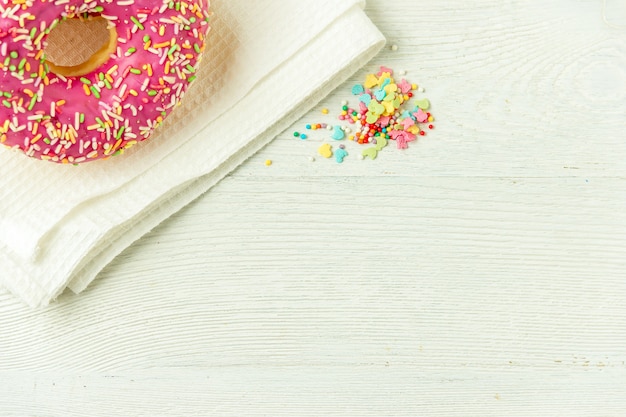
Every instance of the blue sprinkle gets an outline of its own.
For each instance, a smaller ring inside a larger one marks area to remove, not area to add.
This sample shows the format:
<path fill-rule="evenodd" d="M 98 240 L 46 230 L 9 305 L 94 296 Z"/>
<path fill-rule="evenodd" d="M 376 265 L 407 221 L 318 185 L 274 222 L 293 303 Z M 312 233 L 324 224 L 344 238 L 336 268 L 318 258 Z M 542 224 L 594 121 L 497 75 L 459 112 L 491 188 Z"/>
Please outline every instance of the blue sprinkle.
<path fill-rule="evenodd" d="M 374 94 L 376 98 L 378 101 L 382 101 L 385 97 L 387 94 L 385 90 L 383 89 L 378 89 Z"/>
<path fill-rule="evenodd" d="M 371 97 L 369 94 L 364 94 L 359 97 L 359 100 L 365 104 L 366 106 L 370 103 L 372 98 Z"/>
<path fill-rule="evenodd" d="M 306 127 L 306 129 L 310 130 L 311 129 L 311 125 L 309 124 L 308 124 L 304 127 Z"/>
<path fill-rule="evenodd" d="M 307 139 L 308 136 L 306 134 L 302 134 L 301 133 L 300 138 L 303 140 Z"/>
<path fill-rule="evenodd" d="M 364 93 L 364 88 L 362 85 L 356 84 L 358 85 L 354 85 L 352 89 L 352 94 L 355 95 L 360 95 Z"/>
<path fill-rule="evenodd" d="M 334 126 L 332 137 L 335 140 L 341 140 L 345 138 L 345 132 L 342 130 L 340 126 Z"/>
<path fill-rule="evenodd" d="M 342 163 L 344 160 L 347 155 L 348 157 L 348 152 L 343 149 L 339 148 L 341 149 L 336 150 L 334 154 L 337 163 Z"/>

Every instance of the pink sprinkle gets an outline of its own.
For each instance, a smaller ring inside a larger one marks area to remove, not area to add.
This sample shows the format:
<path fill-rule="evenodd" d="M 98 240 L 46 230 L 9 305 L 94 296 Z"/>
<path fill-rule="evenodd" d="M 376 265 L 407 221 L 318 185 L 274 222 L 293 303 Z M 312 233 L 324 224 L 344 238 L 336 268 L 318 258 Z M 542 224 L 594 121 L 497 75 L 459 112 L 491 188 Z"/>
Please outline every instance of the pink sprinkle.
<path fill-rule="evenodd" d="M 401 123 L 403 125 L 404 129 L 404 130 L 408 130 L 411 126 L 415 125 L 415 123 L 411 117 L 406 117 L 408 118 L 403 119 Z"/>
<path fill-rule="evenodd" d="M 406 94 L 412 90 L 412 84 L 407 81 L 406 79 L 402 79 L 402 81 L 396 84 L 399 87 L 403 94 Z"/>
<path fill-rule="evenodd" d="M 419 123 L 421 123 L 425 122 L 428 118 L 428 114 L 421 109 L 417 109 L 419 110 L 415 113 L 413 113 Z"/>
<path fill-rule="evenodd" d="M 393 75 L 393 70 L 384 66 L 382 66 L 381 65 L 380 70 L 377 75 L 379 78 L 384 72 L 391 74 L 389 75 Z"/>
<path fill-rule="evenodd" d="M 381 127 L 387 127 L 389 124 L 391 117 L 389 116 L 381 116 L 378 121 Z"/>

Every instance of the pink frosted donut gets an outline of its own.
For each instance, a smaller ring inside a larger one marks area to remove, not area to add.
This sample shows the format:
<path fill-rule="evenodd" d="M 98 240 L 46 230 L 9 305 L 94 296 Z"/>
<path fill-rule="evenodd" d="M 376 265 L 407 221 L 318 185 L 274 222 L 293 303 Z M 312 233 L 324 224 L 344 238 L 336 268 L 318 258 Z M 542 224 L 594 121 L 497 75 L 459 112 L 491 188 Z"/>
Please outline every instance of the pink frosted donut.
<path fill-rule="evenodd" d="M 0 142 L 9 147 L 21 150 L 31 157 L 62 163 L 79 163 L 112 156 L 151 136 L 154 130 L 179 102 L 193 80 L 205 46 L 205 38 L 209 28 L 209 0 L 0 0 Z M 109 28 L 110 40 L 104 59 L 85 75 L 47 62 L 44 51 L 49 33 L 60 22 L 70 18 L 89 19 L 107 19 Z"/>

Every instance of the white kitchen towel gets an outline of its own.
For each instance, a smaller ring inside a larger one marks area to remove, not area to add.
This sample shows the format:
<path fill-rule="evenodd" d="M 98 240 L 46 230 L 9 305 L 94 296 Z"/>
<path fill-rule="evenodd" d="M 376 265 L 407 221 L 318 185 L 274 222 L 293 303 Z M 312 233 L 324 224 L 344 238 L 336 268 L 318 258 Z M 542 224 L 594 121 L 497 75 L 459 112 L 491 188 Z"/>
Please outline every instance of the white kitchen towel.
<path fill-rule="evenodd" d="M 371 59 L 384 44 L 384 38 L 363 12 L 364 1 L 354 0 L 309 0 L 285 1 L 213 0 L 214 16 L 207 51 L 198 79 L 183 100 L 183 105 L 173 113 L 150 141 L 140 144 L 122 156 L 77 166 L 66 166 L 33 160 L 4 149 L 0 150 L 0 282 L 31 306 L 46 305 L 68 286 L 76 292 L 82 291 L 104 266 L 129 245 L 162 221 L 204 192 L 296 120 L 329 92 Z"/>

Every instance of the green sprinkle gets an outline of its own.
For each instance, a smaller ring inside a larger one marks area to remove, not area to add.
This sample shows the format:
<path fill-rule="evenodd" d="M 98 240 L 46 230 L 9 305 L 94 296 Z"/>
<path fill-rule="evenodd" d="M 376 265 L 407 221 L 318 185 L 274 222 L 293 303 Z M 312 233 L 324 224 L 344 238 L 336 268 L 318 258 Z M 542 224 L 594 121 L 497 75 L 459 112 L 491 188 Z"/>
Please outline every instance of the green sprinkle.
<path fill-rule="evenodd" d="M 95 97 L 99 99 L 101 98 L 100 94 L 98 90 L 95 86 L 91 86 L 90 89 Z"/>
<path fill-rule="evenodd" d="M 198 54 L 201 53 L 201 49 L 199 45 L 198 44 L 194 44 L 194 49 Z"/>
<path fill-rule="evenodd" d="M 119 140 L 122 136 L 125 130 L 125 126 L 121 126 L 118 130 L 115 137 Z"/>
<path fill-rule="evenodd" d="M 104 122 L 98 117 L 95 118 L 95 119 L 98 124 L 102 127 L 106 127 Z"/>
<path fill-rule="evenodd" d="M 145 42 L 147 42 L 151 40 L 151 39 L 149 35 L 144 35 L 143 40 Z"/>
<path fill-rule="evenodd" d="M 188 64 L 186 65 L 186 69 L 192 73 L 195 73 L 195 69 L 192 65 Z"/>
<path fill-rule="evenodd" d="M 131 67 L 130 72 L 134 74 L 139 75 L 141 74 L 141 70 L 136 68 L 132 68 Z"/>
<path fill-rule="evenodd" d="M 144 27 L 138 19 L 137 21 L 137 18 L 133 16 L 130 17 L 130 18 L 133 23 L 141 30 L 144 30 Z"/>
<path fill-rule="evenodd" d="M 13 59 L 17 59 L 19 55 L 18 54 L 16 51 L 12 51 L 10 54 L 10 57 Z"/>
<path fill-rule="evenodd" d="M 105 79 L 104 82 L 106 88 L 110 90 L 111 88 L 112 90 L 112 86 L 108 79 Z"/>
<path fill-rule="evenodd" d="M 157 95 L 159 93 L 155 90 L 149 90 L 148 93 L 149 96 L 153 97 Z"/>
<path fill-rule="evenodd" d="M 84 77 L 82 77 L 81 76 L 80 81 L 83 83 L 87 85 L 91 85 L 91 81 L 88 79 Z"/>
<path fill-rule="evenodd" d="M 9 69 L 11 72 L 15 72 L 17 68 L 16 67 L 15 65 L 11 65 L 10 64 Z"/>
<path fill-rule="evenodd" d="M 168 51 L 167 55 L 170 56 L 175 52 L 178 47 L 178 45 L 173 45 L 173 47 L 172 45 Z"/>
<path fill-rule="evenodd" d="M 81 113 L 79 115 L 79 121 L 81 124 L 84 123 L 85 119 L 85 114 Z"/>
<path fill-rule="evenodd" d="M 10 108 L 8 109 L 12 108 L 12 106 L 10 102 L 6 100 L 3 100 L 2 103 L 5 107 Z"/>
<path fill-rule="evenodd" d="M 105 77 L 104 73 L 99 73 L 99 77 L 100 81 L 104 81 Z"/>
<path fill-rule="evenodd" d="M 188 78 L 188 82 L 190 82 L 190 83 L 194 81 L 197 77 L 198 76 L 194 75 Z"/>
<path fill-rule="evenodd" d="M 43 139 L 44 143 L 45 143 L 49 145 L 51 142 L 52 141 L 48 138 L 45 138 Z"/>
<path fill-rule="evenodd" d="M 127 54 L 130 55 L 134 54 L 137 50 L 135 47 L 131 47 L 127 50 Z"/>
<path fill-rule="evenodd" d="M 34 107 L 36 103 L 38 97 L 35 94 L 31 99 L 30 104 L 29 102 L 28 110 L 31 111 Z"/>

